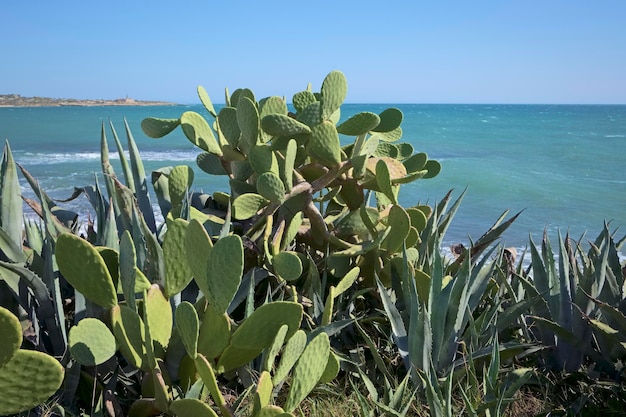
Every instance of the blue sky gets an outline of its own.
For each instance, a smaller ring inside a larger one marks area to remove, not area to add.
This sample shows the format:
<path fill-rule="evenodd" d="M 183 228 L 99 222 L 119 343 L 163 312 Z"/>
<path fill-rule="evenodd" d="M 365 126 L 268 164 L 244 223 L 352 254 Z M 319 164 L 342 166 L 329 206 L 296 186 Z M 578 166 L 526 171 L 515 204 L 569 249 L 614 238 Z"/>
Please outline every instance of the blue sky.
<path fill-rule="evenodd" d="M 33 96 L 115 99 L 127 95 L 141 100 L 167 100 L 182 103 L 197 103 L 196 86 L 202 84 L 216 103 L 223 102 L 224 88 L 249 87 L 259 96 L 284 95 L 288 98 L 311 82 L 317 92 L 326 73 L 335 69 L 344 71 L 349 83 L 348 102 L 425 103 L 626 103 L 626 0 L 425 1 L 326 1 L 297 2 L 281 1 L 111 1 L 99 2 L 67 0 L 57 1 L 4 1 L 0 6 L 0 94 L 14 93 Z"/>

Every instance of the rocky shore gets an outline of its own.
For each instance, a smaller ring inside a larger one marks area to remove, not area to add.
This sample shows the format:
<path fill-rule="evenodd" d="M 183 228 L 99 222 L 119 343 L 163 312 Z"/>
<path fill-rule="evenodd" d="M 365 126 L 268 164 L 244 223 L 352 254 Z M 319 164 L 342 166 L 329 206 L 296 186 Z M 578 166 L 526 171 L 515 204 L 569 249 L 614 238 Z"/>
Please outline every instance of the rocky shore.
<path fill-rule="evenodd" d="M 154 101 L 144 101 L 136 100 L 128 97 L 113 100 L 97 99 L 71 99 L 57 98 L 35 97 L 24 97 L 17 94 L 9 94 L 7 95 L 0 95 L 0 107 L 47 107 L 70 106 L 150 106 L 173 105 L 177 103 Z"/>

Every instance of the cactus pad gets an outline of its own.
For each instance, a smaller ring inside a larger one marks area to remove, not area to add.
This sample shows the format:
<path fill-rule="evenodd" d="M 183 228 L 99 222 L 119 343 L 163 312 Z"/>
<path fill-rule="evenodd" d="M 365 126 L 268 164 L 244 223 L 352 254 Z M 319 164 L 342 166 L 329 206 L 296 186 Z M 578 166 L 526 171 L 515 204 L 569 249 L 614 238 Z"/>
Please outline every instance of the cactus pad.
<path fill-rule="evenodd" d="M 0 307 L 0 334 L 2 334 L 2 343 L 0 343 L 0 368 L 11 359 L 20 347 L 23 339 L 21 326 L 18 318 L 7 309 L 3 307 Z"/>
<path fill-rule="evenodd" d="M 240 220 L 244 220 L 252 217 L 257 214 L 258 211 L 267 205 L 270 202 L 262 196 L 254 193 L 244 193 L 236 198 L 233 203 L 233 218 Z"/>
<path fill-rule="evenodd" d="M 346 291 L 355 283 L 359 276 L 360 272 L 360 267 L 354 267 L 347 273 L 345 275 L 340 281 L 337 285 L 335 289 L 335 297 L 337 297 Z"/>
<path fill-rule="evenodd" d="M 312 129 L 312 133 L 308 143 L 307 148 L 309 155 L 317 159 L 323 164 L 330 167 L 338 165 L 341 161 L 341 150 L 339 138 L 336 128 L 330 121 L 324 121 Z"/>
<path fill-rule="evenodd" d="M 143 131 L 148 137 L 153 138 L 160 138 L 170 133 L 180 125 L 180 119 L 172 119 L 154 118 L 150 117 L 142 120 L 141 127 Z"/>
<path fill-rule="evenodd" d="M 318 383 L 324 372 L 327 366 L 330 352 L 330 345 L 328 335 L 322 331 L 310 341 L 307 345 L 299 359 L 293 371 L 293 377 L 291 387 L 284 407 L 286 411 L 290 412 L 294 410 L 298 405 L 311 391 Z"/>
<path fill-rule="evenodd" d="M 410 231 L 411 221 L 408 213 L 399 205 L 393 205 L 389 211 L 388 220 L 388 225 L 392 228 L 387 238 L 384 243 L 387 249 L 391 253 L 399 252 L 406 238 Z"/>
<path fill-rule="evenodd" d="M 119 346 L 120 351 L 129 362 L 137 368 L 142 368 L 147 365 L 145 342 L 145 326 L 139 315 L 134 311 L 127 307 L 118 305 L 111 309 L 111 326 Z"/>
<path fill-rule="evenodd" d="M 441 165 L 438 161 L 432 160 L 428 160 L 423 168 L 429 172 L 427 174 L 422 177 L 425 179 L 429 179 L 434 177 L 438 175 L 441 170 Z"/>
<path fill-rule="evenodd" d="M 96 249 L 85 240 L 73 234 L 63 233 L 57 239 L 55 255 L 59 268 L 65 278 L 76 290 L 80 292 L 88 299 L 105 308 L 110 308 L 117 305 L 117 293 L 105 262 Z"/>
<path fill-rule="evenodd" d="M 276 274 L 287 281 L 295 280 L 300 277 L 303 271 L 302 262 L 295 252 L 284 251 L 275 255 L 272 259 L 272 265 Z"/>
<path fill-rule="evenodd" d="M 187 261 L 186 254 L 186 230 L 189 223 L 185 220 L 178 218 L 168 224 L 168 228 L 164 238 L 163 247 L 163 252 L 165 263 L 166 276 L 165 277 L 165 292 L 168 298 L 182 291 L 188 285 L 192 278 L 192 273 Z"/>
<path fill-rule="evenodd" d="M 202 103 L 206 109 L 213 117 L 217 117 L 217 114 L 215 110 L 212 102 L 206 90 L 203 86 L 199 85 L 197 88 L 198 97 L 199 97 Z"/>
<path fill-rule="evenodd" d="M 379 116 L 374 113 L 368 112 L 361 112 L 354 115 L 339 125 L 337 128 L 338 133 L 352 136 L 356 136 L 364 134 L 374 129 L 379 124 L 380 120 Z"/>
<path fill-rule="evenodd" d="M 247 158 L 255 172 L 260 175 L 266 172 L 273 172 L 278 174 L 278 164 L 276 156 L 270 147 L 266 145 L 258 145 L 251 148 Z"/>
<path fill-rule="evenodd" d="M 211 360 L 221 355 L 221 354 L 228 345 L 230 341 L 230 321 L 227 313 L 218 313 L 210 304 L 206 310 L 199 330 L 198 347 L 198 352 L 202 354 Z"/>
<path fill-rule="evenodd" d="M 403 119 L 403 115 L 402 111 L 396 108 L 388 108 L 379 114 L 380 122 L 378 126 L 372 130 L 376 132 L 389 132 L 394 130 L 398 128 L 401 124 Z"/>
<path fill-rule="evenodd" d="M 207 122 L 199 113 L 188 111 L 182 114 L 180 119 L 181 127 L 186 137 L 196 146 L 208 152 L 221 156 L 222 152 L 216 140 L 213 132 Z"/>
<path fill-rule="evenodd" d="M 292 99 L 292 103 L 297 112 L 301 112 L 311 104 L 317 101 L 315 96 L 311 91 L 305 90 L 306 91 L 299 92 L 293 95 Z"/>
<path fill-rule="evenodd" d="M 284 114 L 269 114 L 261 119 L 261 128 L 268 134 L 275 137 L 283 137 L 281 136 L 292 137 L 301 134 L 307 134 L 311 133 L 310 127 Z"/>
<path fill-rule="evenodd" d="M 236 292 L 240 284 L 244 266 L 244 260 L 243 245 L 240 237 L 236 235 L 229 235 L 218 240 L 211 251 L 209 258 L 208 267 L 206 273 L 206 280 L 199 286 L 202 291 L 209 302 L 219 314 L 226 311 Z"/>
<path fill-rule="evenodd" d="M 170 405 L 169 410 L 177 416 L 182 417 L 218 417 L 218 416 L 209 405 L 195 398 L 184 398 L 173 401 Z"/>
<path fill-rule="evenodd" d="M 324 78 L 321 89 L 322 117 L 325 121 L 330 118 L 332 114 L 336 112 L 344 101 L 347 94 L 347 82 L 343 73 L 339 71 L 333 71 Z"/>
<path fill-rule="evenodd" d="M 278 385 L 281 381 L 285 379 L 306 347 L 307 339 L 306 333 L 302 330 L 298 330 L 288 340 L 283 351 L 279 365 L 277 367 L 273 377 L 274 385 Z"/>
<path fill-rule="evenodd" d="M 227 141 L 233 148 L 237 147 L 241 136 L 241 132 L 239 126 L 237 122 L 236 109 L 233 107 L 225 107 L 220 110 L 217 121 L 219 128 L 221 132 Z"/>
<path fill-rule="evenodd" d="M 29 410 L 42 403 L 55 393 L 62 384 L 64 376 L 64 370 L 61 364 L 54 358 L 41 352 L 19 349 L 13 356 L 0 370 L 0 415 L 14 414 Z"/>
<path fill-rule="evenodd" d="M 212 175 L 226 175 L 226 172 L 221 164 L 220 158 L 211 153 L 205 152 L 198 155 L 196 159 L 196 163 L 200 169 L 205 172 Z"/>
<path fill-rule="evenodd" d="M 428 160 L 427 154 L 422 152 L 423 153 L 417 153 L 413 155 L 404 161 L 403 162 L 407 172 L 410 173 L 417 172 L 423 170 Z"/>
<path fill-rule="evenodd" d="M 215 374 L 212 367 L 210 363 L 203 355 L 199 354 L 195 360 L 196 369 L 202 380 L 209 391 L 215 403 L 221 408 L 225 406 L 225 401 L 219 388 Z"/>
<path fill-rule="evenodd" d="M 148 291 L 145 299 L 145 303 L 144 307 L 147 312 L 147 319 L 152 340 L 160 345 L 164 350 L 168 345 L 172 334 L 173 318 L 172 309 L 168 299 L 166 298 L 158 284 L 153 284 Z"/>
<path fill-rule="evenodd" d="M 283 183 L 281 179 L 275 173 L 271 172 L 266 172 L 258 176 L 256 184 L 258 193 L 268 200 L 272 202 L 280 203 L 284 200 L 285 196 L 285 188 Z"/>
<path fill-rule="evenodd" d="M 323 374 L 320 378 L 319 383 L 321 384 L 330 382 L 336 378 L 340 370 L 340 364 L 338 359 L 336 355 L 331 351 L 328 358 L 328 362 Z"/>
<path fill-rule="evenodd" d="M 239 348 L 248 349 L 263 349 L 271 345 L 276 333 L 284 323 L 290 328 L 286 337 L 291 337 L 299 327 L 302 318 L 303 310 L 301 304 L 290 302 L 273 302 L 265 304 L 260 307 L 237 328 L 232 337 L 231 344 Z"/>
<path fill-rule="evenodd" d="M 197 313 L 194 307 L 191 303 L 184 301 L 177 308 L 175 312 L 175 319 L 176 327 L 187 353 L 190 358 L 195 359 L 197 356 L 197 351 L 199 328 L 199 321 Z"/>
<path fill-rule="evenodd" d="M 260 123 L 258 110 L 252 98 L 246 96 L 239 99 L 237 105 L 237 110 L 236 114 L 237 122 L 241 132 L 241 136 L 239 144 L 239 148 L 247 153 L 251 148 L 257 144 L 260 127 Z"/>
<path fill-rule="evenodd" d="M 115 338 L 106 325 L 100 320 L 93 318 L 86 318 L 70 329 L 69 336 L 69 345 L 71 354 L 81 365 L 88 366 L 93 366 L 101 364 L 105 362 L 115 354 L 116 350 L 116 343 Z"/>

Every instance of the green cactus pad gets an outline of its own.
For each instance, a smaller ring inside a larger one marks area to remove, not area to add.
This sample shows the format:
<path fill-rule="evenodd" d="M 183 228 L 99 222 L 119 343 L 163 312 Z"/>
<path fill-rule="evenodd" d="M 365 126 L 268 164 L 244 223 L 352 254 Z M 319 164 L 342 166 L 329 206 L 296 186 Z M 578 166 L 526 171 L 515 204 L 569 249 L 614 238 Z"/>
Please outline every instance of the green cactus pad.
<path fill-rule="evenodd" d="M 411 249 L 416 245 L 421 242 L 420 237 L 420 232 L 414 227 L 412 225 L 407 236 L 405 240 L 405 246 L 410 249 Z"/>
<path fill-rule="evenodd" d="M 406 210 L 409 215 L 411 222 L 411 226 L 415 228 L 419 231 L 423 231 L 426 226 L 427 222 L 427 218 L 423 211 L 416 208 L 409 208 Z"/>
<path fill-rule="evenodd" d="M 380 119 L 380 123 L 376 128 L 371 130 L 378 132 L 388 132 L 392 131 L 400 126 L 403 120 L 403 115 L 402 111 L 396 108 L 388 108 L 379 114 Z"/>
<path fill-rule="evenodd" d="M 431 284 L 431 277 L 425 272 L 419 269 L 418 268 L 415 272 L 414 280 L 415 278 L 416 287 L 419 299 L 423 303 L 427 303 L 429 299 L 430 288 Z"/>
<path fill-rule="evenodd" d="M 271 114 L 264 117 L 261 121 L 261 126 L 264 132 L 272 136 L 277 137 L 285 136 L 290 137 L 297 135 L 311 133 L 310 127 L 285 114 Z"/>
<path fill-rule="evenodd" d="M 255 414 L 254 413 L 254 417 L 294 417 L 293 414 L 284 412 L 284 411 L 281 407 L 274 405 L 269 405 L 257 411 L 259 412 Z"/>
<path fill-rule="evenodd" d="M 196 159 L 196 162 L 199 168 L 205 172 L 212 175 L 225 175 L 227 174 L 223 166 L 222 166 L 220 158 L 211 153 L 205 152 L 198 155 Z"/>
<path fill-rule="evenodd" d="M 286 189 L 290 191 L 293 186 L 293 175 L 297 153 L 297 144 L 295 140 L 291 139 L 287 144 L 285 152 L 284 172 L 283 172 Z"/>
<path fill-rule="evenodd" d="M 438 161 L 434 160 L 428 160 L 423 168 L 429 172 L 427 174 L 423 176 L 424 179 L 428 179 L 433 178 L 439 174 L 441 170 L 441 165 Z"/>
<path fill-rule="evenodd" d="M 333 71 L 327 75 L 322 84 L 321 90 L 322 118 L 325 120 L 329 119 L 331 115 L 337 111 L 345 99 L 347 92 L 347 82 L 343 73 L 339 71 Z"/>
<path fill-rule="evenodd" d="M 241 135 L 241 131 L 237 122 L 237 112 L 236 108 L 232 107 L 225 107 L 220 110 L 217 120 L 219 128 L 225 138 L 230 145 L 234 148 L 238 146 L 240 139 Z"/>
<path fill-rule="evenodd" d="M 0 307 L 0 333 L 2 336 L 2 343 L 0 343 L 0 368 L 10 360 L 21 346 L 23 338 L 22 337 L 22 329 L 18 318 L 7 309 L 3 307 Z"/>
<path fill-rule="evenodd" d="M 241 136 L 239 144 L 239 148 L 243 150 L 246 154 L 253 146 L 257 145 L 260 128 L 260 123 L 258 111 L 255 103 L 248 97 L 243 97 L 239 99 L 237 106 L 237 122 L 241 132 Z"/>
<path fill-rule="evenodd" d="M 213 117 L 217 117 L 217 114 L 214 107 L 212 102 L 206 90 L 203 86 L 199 85 L 197 89 L 198 96 L 202 103 L 206 109 Z"/>
<path fill-rule="evenodd" d="M 278 162 L 276 157 L 270 146 L 264 145 L 258 145 L 251 148 L 248 156 L 250 164 L 254 170 L 259 175 L 266 172 L 273 172 L 278 175 Z"/>
<path fill-rule="evenodd" d="M 387 249 L 391 254 L 400 251 L 405 240 L 410 231 L 411 221 L 408 213 L 399 205 L 393 205 L 389 211 L 388 220 L 388 225 L 392 228 L 387 238 L 384 243 Z"/>
<path fill-rule="evenodd" d="M 302 330 L 298 330 L 288 340 L 283 351 L 280 362 L 275 371 L 273 378 L 274 385 L 277 385 L 286 378 L 289 373 L 306 347 L 307 339 L 306 333 Z"/>
<path fill-rule="evenodd" d="M 334 309 L 335 287 L 331 286 L 329 289 L 324 308 L 321 321 L 321 326 L 325 326 L 330 324 L 332 317 Z"/>
<path fill-rule="evenodd" d="M 222 353 L 216 366 L 216 372 L 221 373 L 226 373 L 241 367 L 247 364 L 256 358 L 262 353 L 262 349 L 243 349 L 235 347 L 231 344 Z"/>
<path fill-rule="evenodd" d="M 322 122 L 322 107 L 320 102 L 317 101 L 310 104 L 297 115 L 297 120 L 303 123 L 312 128 Z"/>
<path fill-rule="evenodd" d="M 328 358 L 328 362 L 324 371 L 324 372 L 320 378 L 319 383 L 321 384 L 328 383 L 335 379 L 340 371 L 340 364 L 338 359 L 336 355 L 331 351 Z"/>
<path fill-rule="evenodd" d="M 361 112 L 354 115 L 339 125 L 337 128 L 338 133 L 351 136 L 356 136 L 364 134 L 374 129 L 379 124 L 380 120 L 379 116 L 374 113 L 368 112 Z"/>
<path fill-rule="evenodd" d="M 169 407 L 169 411 L 180 417 L 218 417 L 218 416 L 209 405 L 195 398 L 186 398 L 182 399 L 179 399 L 172 402 Z"/>
<path fill-rule="evenodd" d="M 387 142 L 380 142 L 376 150 L 372 156 L 381 157 L 398 158 L 399 154 L 399 149 L 394 144 Z"/>
<path fill-rule="evenodd" d="M 178 218 L 168 224 L 168 228 L 164 238 L 163 247 L 163 252 L 165 263 L 165 269 L 166 273 L 165 280 L 165 294 L 170 297 L 182 291 L 188 285 L 192 278 L 192 272 L 187 260 L 185 239 L 186 241 L 186 230 L 188 226 L 188 221 Z"/>
<path fill-rule="evenodd" d="M 369 236 L 370 232 L 359 210 L 355 210 L 350 212 L 346 215 L 336 224 L 335 229 L 336 235 L 341 238 L 346 238 L 355 235 L 364 240 Z M 377 224 L 379 220 L 379 213 L 375 208 L 367 207 L 366 211 L 370 221 L 373 224 Z"/>
<path fill-rule="evenodd" d="M 229 316 L 225 313 L 219 313 L 210 305 L 206 309 L 199 331 L 198 348 L 198 352 L 211 360 L 221 355 L 230 342 L 231 331 Z"/>
<path fill-rule="evenodd" d="M 282 97 L 275 96 L 271 96 L 264 99 L 260 101 L 260 119 L 262 119 L 266 116 L 272 114 L 282 114 L 287 115 L 288 111 L 287 105 L 285 101 Z"/>
<path fill-rule="evenodd" d="M 378 162 L 382 161 L 387 168 L 389 175 L 390 180 L 394 180 L 406 177 L 407 173 L 405 168 L 403 164 L 399 161 L 395 159 L 386 157 L 378 158 L 373 157 L 368 159 L 367 164 L 367 170 L 373 174 L 376 174 L 376 171 Z"/>
<path fill-rule="evenodd" d="M 222 409 L 225 405 L 225 401 L 219 388 L 216 377 L 210 362 L 201 354 L 199 354 L 195 360 L 196 368 L 202 380 L 209 391 L 215 403 Z"/>
<path fill-rule="evenodd" d="M 229 183 L 232 193 L 235 198 L 244 194 L 256 193 L 256 188 L 255 186 L 244 181 L 239 180 L 235 179 L 229 179 Z M 266 204 L 268 203 L 264 198 Z M 234 215 L 233 213 L 233 217 L 237 219 Z"/>
<path fill-rule="evenodd" d="M 117 305 L 117 292 L 106 264 L 96 249 L 85 240 L 73 234 L 63 233 L 57 239 L 55 255 L 59 269 L 67 281 L 78 291 L 91 301 L 105 308 L 111 308 Z"/>
<path fill-rule="evenodd" d="M 119 269 L 120 282 L 122 287 L 125 301 L 130 308 L 136 311 L 135 289 L 136 285 L 136 252 L 134 243 L 130 233 L 127 229 L 122 235 L 120 242 Z"/>
<path fill-rule="evenodd" d="M 263 371 L 260 375 L 258 380 L 254 397 L 254 410 L 253 414 L 258 416 L 258 412 L 263 408 L 268 406 L 270 402 L 272 395 L 273 386 L 270 373 L 267 371 Z"/>
<path fill-rule="evenodd" d="M 304 216 L 302 212 L 298 210 L 298 212 L 294 214 L 289 224 L 283 237 L 282 247 L 284 248 L 291 244 L 296 237 L 299 230 L 302 225 L 304 220 Z"/>
<path fill-rule="evenodd" d="M 143 131 L 148 137 L 153 138 L 160 138 L 170 133 L 180 125 L 180 119 L 172 119 L 154 118 L 150 117 L 142 120 L 141 127 Z"/>
<path fill-rule="evenodd" d="M 302 274 L 303 270 L 302 263 L 300 259 L 295 252 L 284 251 L 275 255 L 272 259 L 272 265 L 276 274 L 287 281 L 297 280 Z"/>
<path fill-rule="evenodd" d="M 274 362 L 282 347 L 283 346 L 288 329 L 288 325 L 282 325 L 276 334 L 272 344 L 265 354 L 262 370 L 266 371 L 271 372 L 274 367 Z"/>
<path fill-rule="evenodd" d="M 354 267 L 347 273 L 345 275 L 340 281 L 337 285 L 335 289 L 335 297 L 337 297 L 346 291 L 355 283 L 359 276 L 360 272 L 360 267 Z"/>
<path fill-rule="evenodd" d="M 169 177 L 168 186 L 172 207 L 180 207 L 191 187 L 194 179 L 194 173 L 191 167 L 184 165 L 174 167 L 170 172 Z"/>
<path fill-rule="evenodd" d="M 245 160 L 246 161 L 236 161 L 231 164 L 231 168 L 234 179 L 242 181 L 247 181 L 250 176 L 254 173 L 254 171 L 249 161 Z"/>
<path fill-rule="evenodd" d="M 148 366 L 147 361 L 145 343 L 145 327 L 143 322 L 140 317 L 136 312 L 125 306 L 115 306 L 111 311 L 111 326 L 121 352 L 128 361 L 134 366 L 141 369 Z"/>
<path fill-rule="evenodd" d="M 285 189 L 284 185 L 282 181 L 278 176 L 278 175 L 272 172 L 266 172 L 258 176 L 256 184 L 257 189 L 258 193 L 271 202 L 281 203 L 285 197 Z"/>
<path fill-rule="evenodd" d="M 338 165 L 341 161 L 341 150 L 339 138 L 336 128 L 330 121 L 324 121 L 312 129 L 312 133 L 307 145 L 308 154 L 316 159 L 317 159 L 323 164 L 330 167 Z"/>
<path fill-rule="evenodd" d="M 116 343 L 115 338 L 106 325 L 100 320 L 93 318 L 84 318 L 77 325 L 72 327 L 69 332 L 69 346 L 72 357 L 82 365 L 87 366 L 93 366 L 102 364 L 112 357 L 116 351 Z"/>
<path fill-rule="evenodd" d="M 397 203 L 395 194 L 393 190 L 391 182 L 391 178 L 389 168 L 385 162 L 381 158 L 376 165 L 376 174 L 375 179 L 379 189 L 383 194 L 393 202 Z"/>
<path fill-rule="evenodd" d="M 307 345 L 295 366 L 293 372 L 293 377 L 290 390 L 287 397 L 284 407 L 286 411 L 290 412 L 294 410 L 298 405 L 312 390 L 317 385 L 327 366 L 330 350 L 330 345 L 328 335 L 322 331 L 310 341 Z"/>
<path fill-rule="evenodd" d="M 375 134 L 380 140 L 388 142 L 393 142 L 397 141 L 402 138 L 403 132 L 401 127 L 397 127 L 396 129 L 386 132 L 376 132 Z"/>
<path fill-rule="evenodd" d="M 238 235 L 231 235 L 220 238 L 215 244 L 209 256 L 209 261 L 205 280 L 200 287 L 208 301 L 215 309 L 218 313 L 222 313 L 226 311 L 236 292 L 240 284 L 244 266 L 244 260 L 243 245 L 241 239 Z"/>
<path fill-rule="evenodd" d="M 395 145 L 399 150 L 398 158 L 404 160 L 408 158 L 413 155 L 414 151 L 414 147 L 409 143 L 397 143 L 399 144 L 395 144 Z"/>
<path fill-rule="evenodd" d="M 193 359 L 197 358 L 197 351 L 199 328 L 199 321 L 197 313 L 194 307 L 191 303 L 184 301 L 177 308 L 175 312 L 175 324 L 184 346 L 189 357 Z"/>
<path fill-rule="evenodd" d="M 233 203 L 233 217 L 238 220 L 244 220 L 252 217 L 257 214 L 257 212 L 268 204 L 269 200 L 260 195 L 253 193 L 245 193 L 236 198 Z"/>
<path fill-rule="evenodd" d="M 186 137 L 196 146 L 208 152 L 221 156 L 222 152 L 216 140 L 214 133 L 204 118 L 199 113 L 188 111 L 182 114 L 180 118 L 181 127 Z"/>
<path fill-rule="evenodd" d="M 306 90 L 305 91 L 299 92 L 293 95 L 292 99 L 292 103 L 297 112 L 301 112 L 311 104 L 317 101 L 314 94 L 310 91 Z"/>
<path fill-rule="evenodd" d="M 196 281 L 200 280 L 200 281 L 204 280 L 208 266 L 208 257 L 214 245 L 205 228 L 199 220 L 193 220 L 188 223 L 185 239 L 186 256 L 188 264 Z"/>
<path fill-rule="evenodd" d="M 303 310 L 300 304 L 292 302 L 281 301 L 268 303 L 263 305 L 254 311 L 252 315 L 245 320 L 237 329 L 234 333 L 231 340 L 231 345 L 243 349 L 263 349 L 271 345 L 275 335 L 282 325 L 286 324 L 289 328 L 286 338 L 291 337 L 299 327 L 302 318 Z"/>
<path fill-rule="evenodd" d="M 407 172 L 410 173 L 417 172 L 423 170 L 428 160 L 428 157 L 426 153 L 417 153 L 402 162 L 405 167 Z"/>
<path fill-rule="evenodd" d="M 227 162 L 246 161 L 246 156 L 242 152 L 228 144 L 224 144 L 222 147 L 223 155 L 221 159 Z"/>
<path fill-rule="evenodd" d="M 64 368 L 56 359 L 41 352 L 19 349 L 13 356 L 0 370 L 0 415 L 6 415 L 24 412 L 44 402 L 57 391 L 63 382 L 64 374 Z"/>
<path fill-rule="evenodd" d="M 160 345 L 164 350 L 168 345 L 172 334 L 173 318 L 172 309 L 168 300 L 158 284 L 153 284 L 150 288 L 144 301 L 144 307 L 147 312 L 147 317 L 150 333 L 152 340 Z"/>

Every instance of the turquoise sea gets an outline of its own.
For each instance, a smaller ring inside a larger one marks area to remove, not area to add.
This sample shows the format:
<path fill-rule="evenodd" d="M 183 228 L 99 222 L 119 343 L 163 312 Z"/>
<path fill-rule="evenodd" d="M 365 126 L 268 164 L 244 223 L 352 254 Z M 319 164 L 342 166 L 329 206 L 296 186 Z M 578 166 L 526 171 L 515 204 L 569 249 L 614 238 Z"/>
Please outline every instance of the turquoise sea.
<path fill-rule="evenodd" d="M 506 246 L 526 247 L 530 234 L 537 243 L 545 230 L 554 237 L 558 229 L 577 238 L 587 231 L 587 238 L 592 239 L 601 231 L 604 221 L 610 221 L 613 229 L 621 226 L 618 237 L 626 233 L 626 106 L 582 105 L 509 105 L 347 104 L 342 107 L 342 119 L 360 111 L 380 112 L 388 107 L 399 107 L 404 113 L 403 140 L 411 143 L 417 152 L 425 152 L 442 163 L 442 172 L 438 177 L 405 185 L 401 191 L 401 203 L 406 206 L 439 201 L 451 188 L 455 198 L 467 187 L 467 193 L 443 244 L 468 243 L 470 237 L 476 240 L 507 209 L 511 214 L 524 211 L 502 238 Z M 76 186 L 91 185 L 100 169 L 99 148 L 101 124 L 112 121 L 121 139 L 125 140 L 123 120 L 127 119 L 148 172 L 162 166 L 186 164 L 194 167 L 197 151 L 179 130 L 159 140 L 147 138 L 140 129 L 140 121 L 147 116 L 172 118 L 190 109 L 206 114 L 200 105 L 158 107 L 88 107 L 0 108 L 0 139 L 8 139 L 16 160 L 38 178 L 43 188 L 54 198 L 68 198 Z M 196 168 L 195 189 L 207 191 L 226 190 L 227 184 L 223 177 L 212 177 Z M 82 198 L 67 205 L 85 214 L 90 209 L 87 200 Z M 24 182 L 23 193 L 29 196 L 34 195 Z M 110 147 L 114 149 L 111 132 L 107 130 Z"/>

